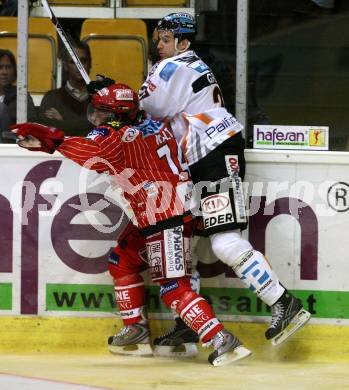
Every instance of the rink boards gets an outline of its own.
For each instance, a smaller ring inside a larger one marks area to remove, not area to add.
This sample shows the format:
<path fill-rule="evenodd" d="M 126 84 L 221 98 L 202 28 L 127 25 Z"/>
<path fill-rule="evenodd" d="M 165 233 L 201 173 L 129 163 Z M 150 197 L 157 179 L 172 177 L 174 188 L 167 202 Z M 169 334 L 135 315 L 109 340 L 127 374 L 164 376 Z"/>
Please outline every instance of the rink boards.
<path fill-rule="evenodd" d="M 56 323 L 53 328 L 82 321 L 99 321 L 98 330 L 115 322 L 114 292 L 107 270 L 107 254 L 114 245 L 118 233 L 126 222 L 119 207 L 112 200 L 113 193 L 107 192 L 107 199 L 103 195 L 109 187 L 108 177 L 102 177 L 83 169 L 59 155 L 32 154 L 13 145 L 1 146 L 0 152 L 2 169 L 0 173 L 0 209 L 2 224 L 0 239 L 0 250 L 2 257 L 0 264 L 0 313 L 14 333 L 22 328 L 19 321 L 34 321 L 31 326 Z M 311 327 L 303 331 L 326 333 L 330 325 L 336 325 L 340 334 L 348 333 L 349 315 L 349 287 L 347 280 L 349 273 L 349 242 L 347 238 L 349 222 L 349 159 L 346 153 L 246 150 L 247 172 L 245 180 L 246 199 L 250 209 L 249 227 L 243 234 L 250 239 L 254 247 L 264 252 L 283 283 L 302 299 L 304 305 L 312 314 Z M 202 293 L 213 305 L 216 312 L 222 320 L 236 322 L 236 327 L 247 322 L 246 329 L 264 325 L 269 313 L 266 307 L 234 277 L 233 273 L 213 256 L 206 240 L 202 239 L 199 244 L 199 268 L 201 275 Z M 148 281 L 147 291 L 151 317 L 157 319 L 169 318 L 169 314 L 159 300 L 158 289 Z M 163 322 L 159 321 L 154 326 L 161 327 Z"/>

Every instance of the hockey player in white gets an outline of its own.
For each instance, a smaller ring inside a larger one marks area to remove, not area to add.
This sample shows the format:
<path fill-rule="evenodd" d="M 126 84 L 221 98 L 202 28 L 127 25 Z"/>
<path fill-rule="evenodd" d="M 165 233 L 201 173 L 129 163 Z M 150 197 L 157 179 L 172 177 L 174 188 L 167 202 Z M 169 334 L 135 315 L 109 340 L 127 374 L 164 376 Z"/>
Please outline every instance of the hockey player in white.
<path fill-rule="evenodd" d="M 283 287 L 263 254 L 255 250 L 248 241 L 242 238 L 240 231 L 248 226 L 241 184 L 245 168 L 244 151 L 244 141 L 241 134 L 243 126 L 225 109 L 221 91 L 211 70 L 190 47 L 196 32 L 195 18 L 186 13 L 173 13 L 161 19 L 155 32 L 157 36 L 157 49 L 161 60 L 154 65 L 139 92 L 142 107 L 153 117 L 159 119 L 170 119 L 177 140 L 181 145 L 189 166 L 190 171 L 194 184 L 211 181 L 211 184 L 202 187 L 201 206 L 205 231 L 210 238 L 213 252 L 223 262 L 232 268 L 237 276 L 265 303 L 271 307 L 272 315 L 271 324 L 264 335 L 271 340 L 273 345 L 280 344 L 305 324 L 310 319 L 310 313 L 304 309 L 300 300 L 296 298 Z M 177 318 L 176 325 L 171 332 L 154 340 L 155 351 L 159 354 L 171 355 L 168 348 L 181 340 L 185 341 L 185 327 Z M 217 206 L 217 200 L 228 199 L 228 204 L 223 211 Z M 224 344 L 224 337 L 215 342 Z"/>

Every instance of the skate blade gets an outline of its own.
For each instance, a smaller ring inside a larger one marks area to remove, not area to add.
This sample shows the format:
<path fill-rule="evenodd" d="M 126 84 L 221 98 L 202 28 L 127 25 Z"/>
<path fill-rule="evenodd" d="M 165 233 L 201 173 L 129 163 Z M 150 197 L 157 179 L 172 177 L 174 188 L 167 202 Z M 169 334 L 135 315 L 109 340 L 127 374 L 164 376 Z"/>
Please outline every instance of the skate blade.
<path fill-rule="evenodd" d="M 296 315 L 293 319 L 291 323 L 280 333 L 272 339 L 271 338 L 271 343 L 274 347 L 275 346 L 279 345 L 285 341 L 291 336 L 302 328 L 309 320 L 311 316 L 309 312 L 302 308 Z"/>
<path fill-rule="evenodd" d="M 109 351 L 113 354 L 121 355 L 142 356 L 153 356 L 153 352 L 151 347 L 150 344 L 136 344 L 132 345 L 122 346 L 108 345 L 108 347 Z"/>
<path fill-rule="evenodd" d="M 241 346 L 236 347 L 235 349 L 230 352 L 228 352 L 218 357 L 212 362 L 213 366 L 218 367 L 224 366 L 231 363 L 236 362 L 248 357 L 253 353 L 245 347 L 241 345 Z"/>
<path fill-rule="evenodd" d="M 154 356 L 159 357 L 164 357 L 173 359 L 184 358 L 193 358 L 197 356 L 198 354 L 197 346 L 193 343 L 185 343 L 180 346 L 176 347 L 172 346 L 166 346 L 158 345 L 154 346 Z"/>

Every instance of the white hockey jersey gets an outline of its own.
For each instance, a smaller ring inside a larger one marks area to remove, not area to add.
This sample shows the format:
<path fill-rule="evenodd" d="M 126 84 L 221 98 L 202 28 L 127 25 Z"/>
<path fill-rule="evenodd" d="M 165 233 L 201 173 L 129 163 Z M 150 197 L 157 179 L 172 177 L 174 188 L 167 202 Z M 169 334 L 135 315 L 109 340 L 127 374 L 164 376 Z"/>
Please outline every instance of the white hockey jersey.
<path fill-rule="evenodd" d="M 182 147 L 189 165 L 198 161 L 231 136 L 240 131 L 243 127 L 223 106 L 223 98 L 216 80 L 210 68 L 199 58 L 195 52 L 190 50 L 173 57 L 164 60 L 154 65 L 139 92 L 141 108 L 148 112 L 153 118 L 162 120 L 170 118 L 173 130 L 177 140 Z"/>
<path fill-rule="evenodd" d="M 219 145 L 230 137 L 241 131 L 243 127 L 226 109 L 222 108 L 215 108 L 199 114 L 190 115 L 186 113 L 181 113 L 176 115 L 171 122 L 171 126 L 178 143 L 180 144 L 189 166 L 199 161 Z"/>

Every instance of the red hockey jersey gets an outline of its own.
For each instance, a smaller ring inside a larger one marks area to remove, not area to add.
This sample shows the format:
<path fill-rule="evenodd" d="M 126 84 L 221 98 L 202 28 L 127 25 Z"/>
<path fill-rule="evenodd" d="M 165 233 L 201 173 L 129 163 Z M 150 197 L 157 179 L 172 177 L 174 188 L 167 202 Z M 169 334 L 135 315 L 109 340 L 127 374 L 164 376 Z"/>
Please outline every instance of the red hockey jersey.
<path fill-rule="evenodd" d="M 122 189 L 123 196 L 130 205 L 133 211 L 135 219 L 134 223 L 146 234 L 151 234 L 161 229 L 181 224 L 188 213 L 192 189 L 192 184 L 187 169 L 187 165 L 183 160 L 181 150 L 176 141 L 170 127 L 167 123 L 145 119 L 142 123 L 136 126 L 126 126 L 117 130 L 111 126 L 99 126 L 92 130 L 86 137 L 67 137 L 57 150 L 68 158 L 87 168 L 112 175 L 116 185 Z"/>

